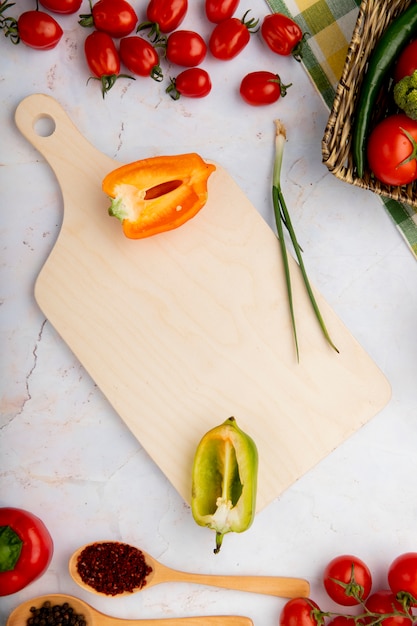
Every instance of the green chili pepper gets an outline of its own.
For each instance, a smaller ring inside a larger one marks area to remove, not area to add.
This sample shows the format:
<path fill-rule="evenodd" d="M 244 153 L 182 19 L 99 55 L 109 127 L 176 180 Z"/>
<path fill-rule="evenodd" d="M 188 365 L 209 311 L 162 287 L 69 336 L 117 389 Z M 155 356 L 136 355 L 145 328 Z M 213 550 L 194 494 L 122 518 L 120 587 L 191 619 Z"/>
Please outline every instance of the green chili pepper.
<path fill-rule="evenodd" d="M 380 89 L 385 81 L 388 85 L 388 74 L 393 64 L 401 51 L 413 35 L 417 27 L 417 3 L 413 2 L 410 7 L 395 19 L 391 23 L 377 43 L 370 57 L 367 70 L 362 83 L 361 90 L 356 108 L 356 119 L 354 125 L 352 140 L 353 156 L 359 178 L 363 177 L 365 164 L 366 144 L 371 118 Z"/>
<path fill-rule="evenodd" d="M 252 523 L 255 515 L 257 485 L 258 453 L 254 441 L 239 428 L 234 417 L 230 417 L 223 423 L 207 432 L 200 441 L 195 454 L 192 473 L 192 490 L 191 507 L 194 520 L 201 526 L 208 527 L 216 532 L 216 543 L 215 554 L 220 551 L 224 534 L 231 532 L 242 532 L 248 529 Z"/>

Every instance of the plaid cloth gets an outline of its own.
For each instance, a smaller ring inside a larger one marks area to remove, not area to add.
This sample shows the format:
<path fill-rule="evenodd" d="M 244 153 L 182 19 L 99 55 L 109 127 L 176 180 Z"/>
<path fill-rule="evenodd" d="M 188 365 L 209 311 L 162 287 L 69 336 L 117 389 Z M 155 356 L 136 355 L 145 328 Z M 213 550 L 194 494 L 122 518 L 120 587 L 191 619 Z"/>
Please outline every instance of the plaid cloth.
<path fill-rule="evenodd" d="M 271 12 L 280 12 L 292 17 L 309 36 L 303 49 L 303 64 L 311 79 L 329 110 L 332 106 L 336 89 L 346 58 L 348 46 L 351 40 L 357 17 L 360 0 L 284 0 L 266 0 Z M 381 196 L 383 204 L 411 250 L 417 259 L 417 213 L 412 207 Z"/>

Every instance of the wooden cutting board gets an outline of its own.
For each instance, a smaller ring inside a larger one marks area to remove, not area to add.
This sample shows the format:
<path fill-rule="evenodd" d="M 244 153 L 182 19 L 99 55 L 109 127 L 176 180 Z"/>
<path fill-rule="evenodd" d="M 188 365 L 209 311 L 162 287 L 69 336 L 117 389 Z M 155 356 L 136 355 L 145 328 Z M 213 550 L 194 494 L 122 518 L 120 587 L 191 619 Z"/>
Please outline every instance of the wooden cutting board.
<path fill-rule="evenodd" d="M 179 229 L 139 241 L 125 239 L 119 222 L 107 214 L 109 202 L 101 189 L 102 177 L 120 164 L 98 151 L 81 135 L 58 103 L 47 95 L 31 95 L 20 103 L 15 113 L 18 129 L 49 163 L 61 186 L 64 206 L 63 223 L 58 239 L 36 282 L 35 297 L 44 314 L 73 351 L 125 423 L 186 501 L 190 500 L 191 467 L 196 446 L 204 433 L 232 415 L 257 443 L 260 458 L 258 500 L 259 511 L 352 434 L 386 405 L 390 397 L 390 387 L 385 377 L 318 293 L 319 305 L 340 355 L 333 351 L 324 340 L 306 295 L 297 264 L 291 259 L 292 277 L 300 347 L 300 363 L 296 359 L 289 316 L 284 274 L 276 236 L 220 164 L 209 180 L 209 199 L 200 214 Z M 47 137 L 36 134 L 36 121 L 46 117 L 55 124 L 55 131 Z"/>

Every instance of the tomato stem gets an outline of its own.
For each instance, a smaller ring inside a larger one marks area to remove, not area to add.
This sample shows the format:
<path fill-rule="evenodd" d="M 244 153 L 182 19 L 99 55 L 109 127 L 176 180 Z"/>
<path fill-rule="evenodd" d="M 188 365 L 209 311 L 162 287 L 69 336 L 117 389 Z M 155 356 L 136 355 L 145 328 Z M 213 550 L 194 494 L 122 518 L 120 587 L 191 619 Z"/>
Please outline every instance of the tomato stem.
<path fill-rule="evenodd" d="M 94 25 L 94 19 L 92 11 L 93 11 L 93 5 L 92 0 L 89 0 L 90 12 L 89 14 L 80 14 L 79 24 L 84 27 L 93 27 Z"/>
<path fill-rule="evenodd" d="M 94 76 L 90 76 L 87 81 L 87 85 L 90 80 L 97 80 L 101 82 L 101 87 L 103 99 L 104 99 L 106 95 L 114 85 L 118 78 L 127 78 L 135 81 L 135 78 L 131 76 L 124 74 L 113 74 L 111 75 L 104 75 L 99 78 Z"/>
<path fill-rule="evenodd" d="M 20 43 L 20 36 L 18 31 L 18 27 L 17 20 L 12 17 L 8 17 L 4 16 L 4 12 L 8 9 L 12 7 L 16 3 L 9 3 L 5 0 L 4 2 L 0 3 L 0 28 L 3 30 L 6 37 L 9 37 L 11 42 L 16 45 Z"/>
<path fill-rule="evenodd" d="M 408 602 L 404 605 L 404 611 L 400 611 L 394 610 L 388 613 L 377 613 L 368 610 L 362 601 L 361 604 L 364 612 L 356 615 L 330 611 L 326 612 L 312 606 L 311 615 L 317 625 L 320 626 L 324 623 L 326 618 L 333 619 L 337 617 L 343 617 L 349 620 L 356 626 L 363 626 L 364 622 L 368 626 L 381 626 L 383 621 L 393 618 L 399 617 L 410 620 L 410 626 L 415 626 L 417 622 L 413 619 L 413 615 L 410 611 L 410 606 Z M 410 597 L 412 601 L 416 601 L 414 598 Z"/>
<path fill-rule="evenodd" d="M 252 33 L 256 33 L 259 29 L 259 19 L 253 18 L 246 20 L 247 15 L 251 12 L 249 8 L 244 14 L 241 20 L 241 23 Z"/>
<path fill-rule="evenodd" d="M 176 87 L 176 83 L 175 78 L 170 78 L 170 83 L 166 89 L 166 93 L 169 94 L 172 99 L 176 101 L 177 100 L 182 96 Z"/>
<path fill-rule="evenodd" d="M 292 83 L 286 85 L 282 83 L 282 82 L 279 76 L 277 74 L 277 78 L 276 81 L 279 85 L 280 89 L 280 93 L 281 97 L 285 97 L 287 93 L 288 88 L 292 86 Z"/>
<path fill-rule="evenodd" d="M 301 62 L 303 58 L 303 52 L 304 46 L 306 39 L 310 36 L 309 33 L 305 32 L 306 33 L 303 33 L 302 39 L 296 44 L 291 52 L 291 54 L 293 57 L 297 62 Z"/>
<path fill-rule="evenodd" d="M 159 44 L 159 42 L 163 40 L 163 36 L 162 38 L 159 26 L 156 22 L 146 21 L 139 24 L 136 30 L 136 33 L 149 28 L 148 38 L 151 42 L 155 44 Z"/>
<path fill-rule="evenodd" d="M 412 151 L 408 157 L 401 162 L 399 163 L 397 167 L 399 167 L 406 164 L 415 159 L 417 159 L 417 143 L 413 136 L 412 136 L 410 132 L 403 128 L 400 128 L 401 132 L 403 132 L 412 145 Z"/>

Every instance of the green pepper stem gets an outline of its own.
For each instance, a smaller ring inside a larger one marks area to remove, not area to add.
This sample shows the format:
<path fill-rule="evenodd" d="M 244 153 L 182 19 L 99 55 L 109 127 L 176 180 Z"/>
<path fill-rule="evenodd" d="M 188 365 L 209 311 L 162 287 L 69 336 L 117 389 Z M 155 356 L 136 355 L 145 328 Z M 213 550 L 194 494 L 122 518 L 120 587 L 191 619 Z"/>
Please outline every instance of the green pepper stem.
<path fill-rule="evenodd" d="M 216 532 L 216 546 L 214 550 L 213 549 L 214 554 L 218 554 L 220 552 L 224 535 L 224 533 L 218 532 Z"/>
<path fill-rule="evenodd" d="M 331 347 L 337 352 L 339 352 L 337 348 L 331 339 L 316 300 L 307 274 L 302 256 L 302 250 L 297 240 L 295 233 L 282 191 L 281 186 L 281 172 L 284 149 L 286 138 L 286 131 L 284 126 L 280 120 L 275 120 L 276 131 L 275 140 L 275 158 L 273 172 L 273 204 L 278 237 L 280 244 L 282 258 L 284 267 L 293 333 L 296 348 L 297 360 L 299 360 L 299 350 L 292 293 L 291 278 L 289 265 L 283 230 L 283 225 L 285 226 L 289 234 L 297 259 L 305 286 L 314 312 L 324 335 Z"/>
<path fill-rule="evenodd" d="M 5 572 L 14 570 L 20 557 L 23 545 L 23 541 L 15 531 L 9 526 L 0 526 L 0 572 Z"/>

